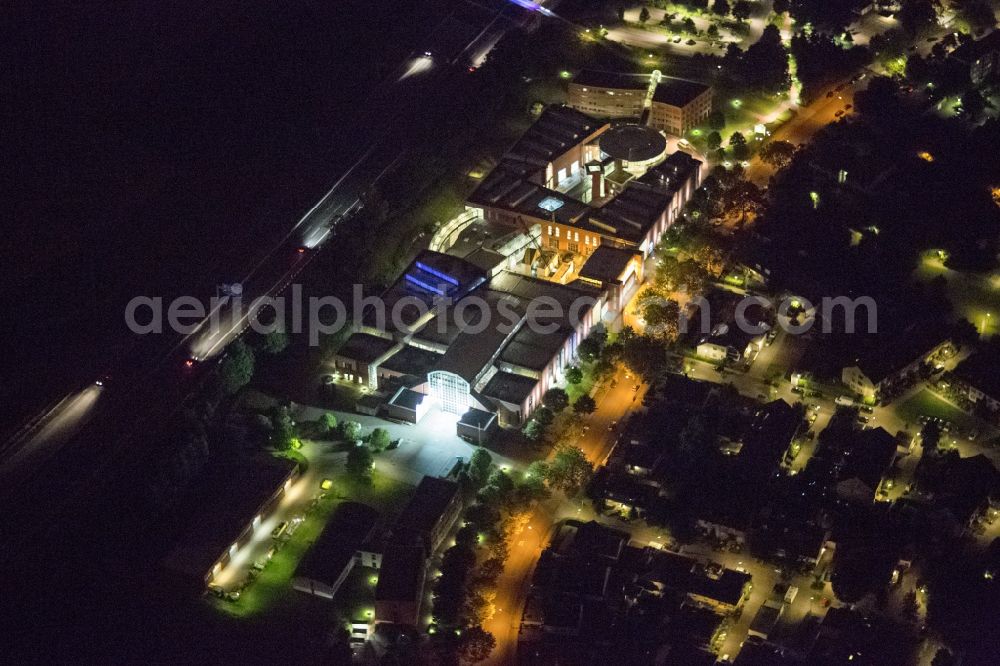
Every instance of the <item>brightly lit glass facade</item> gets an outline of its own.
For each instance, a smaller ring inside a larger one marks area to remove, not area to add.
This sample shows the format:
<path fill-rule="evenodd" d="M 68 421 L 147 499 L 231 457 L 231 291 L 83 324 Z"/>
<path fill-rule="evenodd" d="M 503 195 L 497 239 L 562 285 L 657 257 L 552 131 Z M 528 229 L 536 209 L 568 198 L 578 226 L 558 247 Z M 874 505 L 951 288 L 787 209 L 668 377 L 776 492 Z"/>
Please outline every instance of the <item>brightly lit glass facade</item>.
<path fill-rule="evenodd" d="M 469 383 L 457 375 L 444 371 L 434 371 L 428 375 L 431 396 L 437 400 L 443 411 L 460 415 L 465 413 L 469 407 L 469 399 L 470 387 Z"/>

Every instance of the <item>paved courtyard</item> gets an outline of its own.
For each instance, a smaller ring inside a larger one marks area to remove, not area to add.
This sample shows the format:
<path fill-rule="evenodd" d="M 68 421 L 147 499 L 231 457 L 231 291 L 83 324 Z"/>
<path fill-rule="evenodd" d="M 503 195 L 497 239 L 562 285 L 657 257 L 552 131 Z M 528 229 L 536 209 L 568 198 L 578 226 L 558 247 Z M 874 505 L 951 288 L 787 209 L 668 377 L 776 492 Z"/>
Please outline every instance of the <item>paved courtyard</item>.
<path fill-rule="evenodd" d="M 365 434 L 377 426 L 386 429 L 393 440 L 400 439 L 402 444 L 396 449 L 377 454 L 375 465 L 377 470 L 399 480 L 415 484 L 424 476 L 444 476 L 451 470 L 458 458 L 468 461 L 477 447 L 456 435 L 457 416 L 434 408 L 417 424 L 403 423 L 351 412 L 331 411 L 339 421 L 352 420 L 360 423 Z M 295 419 L 303 421 L 315 420 L 327 410 L 302 405 L 295 412 Z M 494 460 L 499 466 L 520 467 L 511 460 L 491 451 Z"/>

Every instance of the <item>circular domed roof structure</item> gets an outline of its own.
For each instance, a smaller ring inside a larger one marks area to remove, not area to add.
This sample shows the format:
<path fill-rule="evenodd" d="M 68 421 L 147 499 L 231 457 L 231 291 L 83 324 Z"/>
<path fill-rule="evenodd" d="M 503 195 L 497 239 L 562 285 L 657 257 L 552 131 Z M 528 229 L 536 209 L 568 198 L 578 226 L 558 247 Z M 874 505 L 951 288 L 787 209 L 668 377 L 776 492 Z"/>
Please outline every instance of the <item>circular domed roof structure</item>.
<path fill-rule="evenodd" d="M 629 162 L 645 162 L 657 159 L 665 153 L 667 146 L 666 138 L 656 130 L 648 126 L 630 123 L 616 126 L 607 130 L 599 139 L 599 147 L 606 154 L 614 159 Z"/>

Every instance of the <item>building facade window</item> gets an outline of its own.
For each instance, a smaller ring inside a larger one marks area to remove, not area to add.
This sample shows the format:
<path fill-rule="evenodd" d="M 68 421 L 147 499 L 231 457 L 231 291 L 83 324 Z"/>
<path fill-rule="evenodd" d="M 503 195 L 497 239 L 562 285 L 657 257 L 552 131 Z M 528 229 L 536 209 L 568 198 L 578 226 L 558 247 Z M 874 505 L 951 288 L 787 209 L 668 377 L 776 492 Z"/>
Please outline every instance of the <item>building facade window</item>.
<path fill-rule="evenodd" d="M 442 371 L 435 371 L 428 374 L 431 394 L 439 403 L 443 411 L 460 415 L 468 411 L 470 386 L 465 380 L 453 373 Z"/>

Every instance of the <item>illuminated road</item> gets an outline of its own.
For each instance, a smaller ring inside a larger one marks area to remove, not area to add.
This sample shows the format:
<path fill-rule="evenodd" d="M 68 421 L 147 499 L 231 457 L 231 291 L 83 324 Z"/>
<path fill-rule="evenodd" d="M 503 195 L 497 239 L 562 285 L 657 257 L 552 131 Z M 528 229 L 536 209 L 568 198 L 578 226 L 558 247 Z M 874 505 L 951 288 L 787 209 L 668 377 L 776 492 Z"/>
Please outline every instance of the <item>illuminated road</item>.
<path fill-rule="evenodd" d="M 0 455 L 0 484 L 10 484 L 21 478 L 26 467 L 30 467 L 39 457 L 46 457 L 52 454 L 74 437 L 91 418 L 104 388 L 95 384 L 65 398 L 58 403 L 40 419 L 29 427 L 19 436 L 12 440 Z"/>
<path fill-rule="evenodd" d="M 556 522 L 589 510 L 582 509 L 580 504 L 563 499 L 552 499 L 535 508 L 526 528 L 513 538 L 504 572 L 497 584 L 496 615 L 483 626 L 495 636 L 498 645 L 486 664 L 515 664 L 520 621 L 530 583 L 531 574 Z M 585 421 L 590 427 L 576 443 L 596 466 L 602 464 L 609 455 L 619 429 L 608 430 L 613 422 L 620 422 L 633 407 L 640 406 L 647 387 L 643 386 L 637 391 L 633 390 L 636 380 L 622 369 L 613 377 L 617 384 L 613 389 L 608 382 L 594 394 L 598 409 Z"/>
<path fill-rule="evenodd" d="M 865 87 L 871 75 L 870 73 L 863 79 L 852 85 L 845 80 L 824 88 L 813 102 L 798 109 L 795 116 L 779 128 L 768 141 L 786 141 L 798 146 L 805 144 L 822 128 L 832 122 L 851 113 L 854 109 L 846 109 L 847 105 L 853 105 L 856 91 Z M 760 186 L 766 186 L 775 169 L 755 156 L 747 170 L 747 177 Z M 839 118 L 836 114 L 840 111 L 844 111 Z M 841 91 L 835 89 L 843 85 Z"/>

